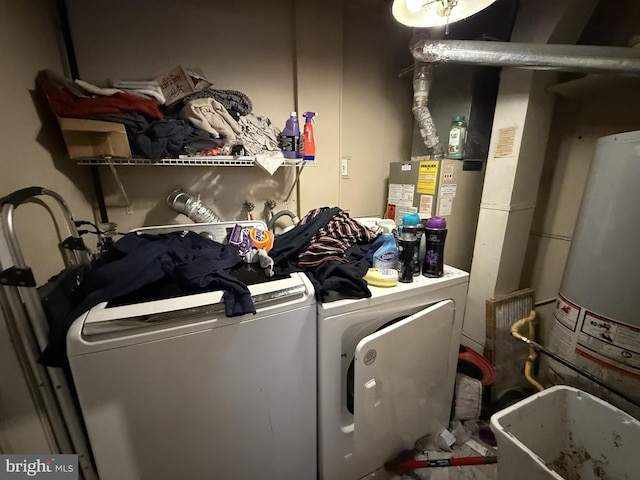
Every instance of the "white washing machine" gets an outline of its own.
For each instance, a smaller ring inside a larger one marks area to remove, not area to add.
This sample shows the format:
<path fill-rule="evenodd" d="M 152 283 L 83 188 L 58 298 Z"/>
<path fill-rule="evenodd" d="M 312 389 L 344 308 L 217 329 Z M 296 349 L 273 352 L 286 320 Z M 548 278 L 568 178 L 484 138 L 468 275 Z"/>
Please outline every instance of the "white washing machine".
<path fill-rule="evenodd" d="M 67 335 L 67 350 L 72 374 L 99 475 L 101 480 L 157 480 L 230 478 L 248 480 L 267 478 L 288 480 L 316 479 L 317 445 L 316 418 L 316 307 L 313 287 L 305 275 L 293 272 L 289 278 L 249 285 L 257 313 L 234 317 L 225 317 L 221 291 L 217 291 L 115 306 L 104 303 L 97 305 L 74 322 Z M 191 230 L 213 233 L 216 239 L 226 234 L 224 224 L 182 226 Z M 165 233 L 180 227 L 144 229 L 143 233 Z"/>
<path fill-rule="evenodd" d="M 319 464 L 320 478 L 326 480 L 357 480 L 383 467 L 386 461 L 396 457 L 404 449 L 413 448 L 415 441 L 426 434 L 437 434 L 448 426 L 451 408 L 468 283 L 468 273 L 446 266 L 444 277 L 435 279 L 419 276 L 411 283 L 399 283 L 396 287 L 384 288 L 370 287 L 373 297 L 359 300 L 344 300 L 318 305 L 318 396 Z"/>

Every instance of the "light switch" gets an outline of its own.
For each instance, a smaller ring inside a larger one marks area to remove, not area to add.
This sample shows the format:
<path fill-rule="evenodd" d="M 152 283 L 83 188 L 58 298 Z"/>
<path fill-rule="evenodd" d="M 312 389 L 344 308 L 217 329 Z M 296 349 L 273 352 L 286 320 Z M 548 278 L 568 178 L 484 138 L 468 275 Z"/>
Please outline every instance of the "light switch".
<path fill-rule="evenodd" d="M 341 160 L 341 175 L 344 179 L 349 177 L 348 168 L 350 157 L 342 157 Z"/>

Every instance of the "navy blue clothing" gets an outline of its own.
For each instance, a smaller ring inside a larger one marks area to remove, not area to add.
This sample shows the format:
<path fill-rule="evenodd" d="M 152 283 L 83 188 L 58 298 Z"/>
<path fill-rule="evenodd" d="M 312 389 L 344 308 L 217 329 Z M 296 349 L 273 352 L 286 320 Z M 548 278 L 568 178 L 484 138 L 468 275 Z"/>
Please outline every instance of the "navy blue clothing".
<path fill-rule="evenodd" d="M 128 234 L 113 244 L 113 250 L 98 261 L 93 269 L 86 274 L 81 285 L 86 293 L 84 300 L 70 312 L 60 324 L 51 326 L 49 342 L 40 359 L 41 363 L 51 366 L 63 366 L 66 358 L 66 334 L 73 321 L 92 307 L 100 303 L 118 298 L 164 278 L 168 278 L 194 292 L 207 290 L 224 289 L 223 299 L 227 316 L 235 316 L 250 313 L 256 313 L 250 293 L 246 285 L 229 274 L 229 270 L 242 261 L 235 246 L 223 245 L 205 238 L 193 232 L 175 232 L 161 235 Z"/>

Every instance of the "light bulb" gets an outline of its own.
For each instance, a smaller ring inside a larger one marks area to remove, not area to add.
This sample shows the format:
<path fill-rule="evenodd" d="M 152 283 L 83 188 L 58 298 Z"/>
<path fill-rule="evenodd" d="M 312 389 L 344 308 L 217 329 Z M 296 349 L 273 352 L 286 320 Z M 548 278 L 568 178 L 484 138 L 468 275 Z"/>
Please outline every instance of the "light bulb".
<path fill-rule="evenodd" d="M 392 15 L 402 24 L 414 27 L 434 27 L 456 22 L 474 15 L 495 2 L 497 0 L 394 0 L 392 6 Z"/>
<path fill-rule="evenodd" d="M 423 5 L 423 0 L 406 0 L 406 6 L 407 10 L 414 13 L 418 12 L 422 9 Z"/>

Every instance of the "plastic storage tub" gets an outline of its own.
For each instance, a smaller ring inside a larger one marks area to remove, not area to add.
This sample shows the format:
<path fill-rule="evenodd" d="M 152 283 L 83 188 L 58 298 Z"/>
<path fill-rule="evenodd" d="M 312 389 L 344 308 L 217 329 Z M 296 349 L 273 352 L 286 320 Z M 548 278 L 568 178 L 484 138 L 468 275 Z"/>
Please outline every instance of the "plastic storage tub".
<path fill-rule="evenodd" d="M 498 443 L 498 480 L 543 480 L 554 479 L 577 480 L 640 480 L 640 422 L 617 408 L 598 398 L 572 387 L 564 386 L 554 386 L 494 414 L 491 418 L 491 426 Z"/>

